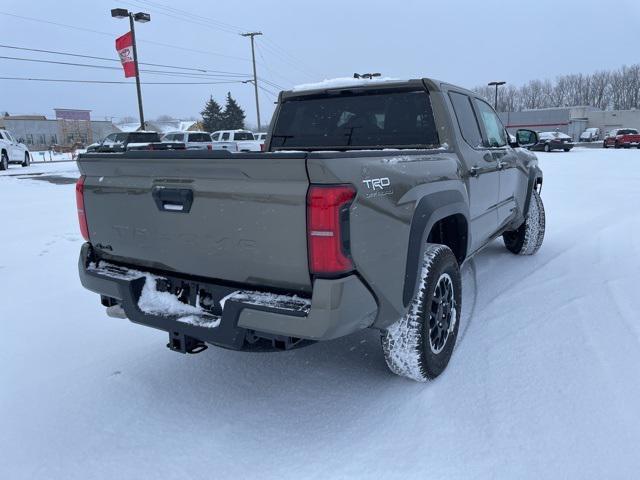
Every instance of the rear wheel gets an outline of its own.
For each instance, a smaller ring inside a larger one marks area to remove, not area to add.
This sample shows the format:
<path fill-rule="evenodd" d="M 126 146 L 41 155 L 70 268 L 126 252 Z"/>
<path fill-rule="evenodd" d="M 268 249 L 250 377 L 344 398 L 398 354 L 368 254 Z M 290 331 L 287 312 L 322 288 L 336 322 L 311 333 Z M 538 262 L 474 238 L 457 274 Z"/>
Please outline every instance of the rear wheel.
<path fill-rule="evenodd" d="M 508 231 L 503 234 L 503 238 L 506 248 L 514 254 L 523 255 L 533 255 L 538 251 L 543 242 L 545 231 L 545 213 L 543 203 L 539 193 L 535 190 L 533 190 L 527 215 L 525 220 L 521 226 L 515 231 Z"/>
<path fill-rule="evenodd" d="M 565 152 L 569 152 L 571 150 L 569 148 L 565 148 L 564 150 Z"/>
<path fill-rule="evenodd" d="M 422 260 L 419 286 L 406 314 L 382 333 L 381 340 L 384 354 L 387 365 L 393 373 L 414 380 L 424 382 L 435 378 L 442 373 L 448 364 L 454 348 L 457 336 L 461 311 L 461 279 L 458 263 L 453 253 L 447 246 L 438 244 L 428 244 Z"/>
<path fill-rule="evenodd" d="M 23 163 L 22 164 L 21 163 L 22 167 L 26 167 L 30 166 L 30 156 L 28 152 L 27 153 L 26 151 L 25 156 Z"/>
<path fill-rule="evenodd" d="M 620 147 L 620 145 L 617 140 L 614 145 L 615 150 L 616 149 L 619 149 Z"/>
<path fill-rule="evenodd" d="M 7 170 L 9 166 L 9 163 L 7 154 L 3 152 L 0 157 L 0 170 Z"/>
<path fill-rule="evenodd" d="M 606 148 L 604 149 L 608 148 L 608 146 L 605 140 L 603 143 L 603 148 Z"/>

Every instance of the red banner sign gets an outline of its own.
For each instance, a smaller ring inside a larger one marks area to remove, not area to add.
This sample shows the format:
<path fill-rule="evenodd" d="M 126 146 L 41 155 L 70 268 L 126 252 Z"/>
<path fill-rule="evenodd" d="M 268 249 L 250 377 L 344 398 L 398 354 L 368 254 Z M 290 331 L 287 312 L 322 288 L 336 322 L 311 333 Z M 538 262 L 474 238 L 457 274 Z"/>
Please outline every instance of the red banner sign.
<path fill-rule="evenodd" d="M 136 72 L 133 54 L 133 45 L 131 32 L 127 32 L 127 33 L 116 39 L 115 45 L 121 61 L 124 71 L 126 79 L 127 78 L 136 76 Z"/>

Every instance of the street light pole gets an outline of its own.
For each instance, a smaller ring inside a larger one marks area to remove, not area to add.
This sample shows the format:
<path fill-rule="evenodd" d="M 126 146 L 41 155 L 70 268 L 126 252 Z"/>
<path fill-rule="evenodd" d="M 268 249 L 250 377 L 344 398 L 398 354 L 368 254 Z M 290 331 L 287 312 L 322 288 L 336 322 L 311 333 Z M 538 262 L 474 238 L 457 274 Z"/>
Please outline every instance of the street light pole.
<path fill-rule="evenodd" d="M 129 12 L 129 18 L 132 37 L 133 58 L 135 67 L 135 74 L 136 83 L 138 106 L 139 109 L 140 125 L 141 130 L 145 130 L 145 123 L 143 109 L 141 89 L 140 81 L 140 77 L 138 65 L 138 61 L 136 41 L 134 22 L 134 16 L 132 12 Z"/>
<path fill-rule="evenodd" d="M 252 56 L 253 70 L 253 80 L 255 95 L 256 109 L 258 130 L 260 133 L 261 129 L 261 125 L 259 104 L 257 74 L 256 67 L 255 54 L 254 37 L 263 34 L 260 32 L 251 32 L 247 33 L 241 34 L 241 36 L 246 37 L 250 37 L 251 43 Z"/>
<path fill-rule="evenodd" d="M 150 21 L 150 14 L 142 12 L 134 13 L 122 8 L 111 9 L 112 17 L 120 19 L 129 17 L 132 44 L 133 58 L 135 73 L 136 84 L 138 105 L 140 122 L 140 129 L 145 130 L 145 124 L 142 99 L 140 79 L 135 31 L 134 21 L 145 23 Z"/>
<path fill-rule="evenodd" d="M 498 111 L 497 110 L 498 96 L 498 87 L 507 83 L 504 81 L 494 81 L 489 83 L 488 82 L 488 86 L 495 86 L 495 91 L 494 110 Z"/>

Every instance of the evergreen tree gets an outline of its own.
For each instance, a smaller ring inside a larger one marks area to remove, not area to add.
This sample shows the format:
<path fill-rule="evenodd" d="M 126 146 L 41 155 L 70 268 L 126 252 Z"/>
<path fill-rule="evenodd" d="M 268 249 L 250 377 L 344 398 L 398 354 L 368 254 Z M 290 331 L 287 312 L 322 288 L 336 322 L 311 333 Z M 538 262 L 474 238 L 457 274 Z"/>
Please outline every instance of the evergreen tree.
<path fill-rule="evenodd" d="M 229 91 L 226 98 L 226 105 L 223 113 L 224 123 L 224 129 L 245 129 L 245 118 L 246 116 L 244 111 L 235 100 L 231 96 Z"/>
<path fill-rule="evenodd" d="M 220 105 L 211 97 L 206 103 L 204 109 L 201 113 L 202 117 L 202 124 L 206 132 L 213 132 L 219 130 L 224 129 L 225 118 Z"/>

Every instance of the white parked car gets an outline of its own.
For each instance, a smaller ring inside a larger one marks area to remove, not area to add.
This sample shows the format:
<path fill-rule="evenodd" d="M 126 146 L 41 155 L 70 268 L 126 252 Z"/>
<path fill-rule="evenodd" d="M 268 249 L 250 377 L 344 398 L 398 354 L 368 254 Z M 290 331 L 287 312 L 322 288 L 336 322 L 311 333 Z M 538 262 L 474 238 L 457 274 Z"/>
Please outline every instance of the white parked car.
<path fill-rule="evenodd" d="M 31 161 L 30 154 L 25 144 L 18 142 L 6 129 L 0 129 L 0 170 L 4 170 L 8 169 L 10 163 L 20 164 L 24 167 L 29 166 Z"/>
<path fill-rule="evenodd" d="M 184 143 L 187 150 L 213 150 L 213 142 L 209 133 L 201 131 L 176 131 L 174 132 L 169 132 L 162 137 L 162 142 L 173 142 Z"/>
<path fill-rule="evenodd" d="M 261 143 L 255 139 L 254 135 L 251 131 L 245 130 L 222 130 L 211 133 L 211 137 L 214 143 L 223 143 L 226 145 L 222 148 L 232 151 L 243 152 L 261 152 Z"/>
<path fill-rule="evenodd" d="M 600 129 L 598 128 L 587 128 L 580 136 L 580 141 L 585 142 L 590 142 L 597 141 L 601 139 L 600 134 Z"/>

